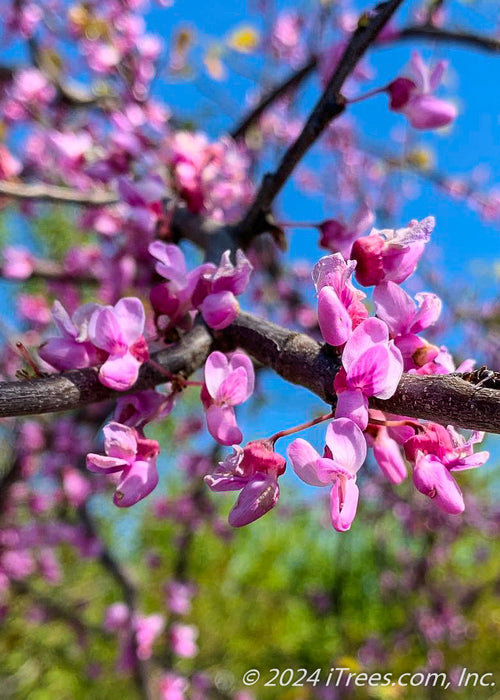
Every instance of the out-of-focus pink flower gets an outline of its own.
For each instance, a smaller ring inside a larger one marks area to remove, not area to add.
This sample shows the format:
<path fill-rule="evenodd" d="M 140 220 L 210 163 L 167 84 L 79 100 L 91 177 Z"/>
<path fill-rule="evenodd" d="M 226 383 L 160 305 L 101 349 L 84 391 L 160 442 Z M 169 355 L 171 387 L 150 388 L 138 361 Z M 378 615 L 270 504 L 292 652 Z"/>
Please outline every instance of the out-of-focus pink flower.
<path fill-rule="evenodd" d="M 366 295 L 362 292 L 355 289 L 350 280 L 353 271 L 356 265 L 353 261 L 345 261 L 340 253 L 321 258 L 313 269 L 312 276 L 318 295 L 318 321 L 323 337 L 328 344 L 335 346 L 339 346 L 346 342 L 353 330 L 367 317 L 368 313 L 362 301 Z"/>
<path fill-rule="evenodd" d="M 454 514 L 462 512 L 465 508 L 461 492 L 450 472 L 455 471 L 460 471 L 481 466 L 489 459 L 489 452 L 483 451 L 473 454 L 473 445 L 482 441 L 485 433 L 473 431 L 468 441 L 451 426 L 445 428 L 439 424 L 428 423 L 423 430 L 405 442 L 404 448 L 407 459 L 414 464 L 413 478 L 415 485 L 420 492 L 434 500 L 439 507 L 446 512 Z"/>
<path fill-rule="evenodd" d="M 45 547 L 38 552 L 38 564 L 40 572 L 47 582 L 53 585 L 59 583 L 62 578 L 62 571 L 59 562 L 53 549 Z"/>
<path fill-rule="evenodd" d="M 188 683 L 186 679 L 176 674 L 170 672 L 163 675 L 160 681 L 160 694 L 161 700 L 185 700 L 188 687 Z"/>
<path fill-rule="evenodd" d="M 88 481 L 76 468 L 67 466 L 63 471 L 62 476 L 63 489 L 65 494 L 72 506 L 78 507 L 84 504 L 91 492 L 91 488 Z"/>
<path fill-rule="evenodd" d="M 389 336 L 387 325 L 379 319 L 369 318 L 362 322 L 355 330 L 345 345 L 342 356 L 343 369 L 338 372 L 334 381 L 334 387 L 338 397 L 335 417 L 346 417 L 356 422 L 359 427 L 364 430 L 368 422 L 368 397 L 374 396 L 385 399 L 392 396 L 401 378 L 403 370 L 403 362 L 401 353 Z"/>
<path fill-rule="evenodd" d="M 145 660 L 149 659 L 152 654 L 152 648 L 155 641 L 158 636 L 163 630 L 165 626 L 165 618 L 160 614 L 153 614 L 148 616 L 138 615 L 134 616 L 134 626 L 137 644 L 137 654 L 140 659 Z"/>
<path fill-rule="evenodd" d="M 134 297 L 126 297 L 119 300 L 114 307 L 110 306 L 101 307 L 94 312 L 90 320 L 88 328 L 88 336 L 94 346 L 110 354 L 99 370 L 99 379 L 105 385 L 116 390 L 125 390 L 131 387 L 137 379 L 140 366 L 149 356 L 147 345 L 143 335 L 145 323 L 145 312 L 141 301 Z"/>
<path fill-rule="evenodd" d="M 400 77 L 391 83 L 387 89 L 390 96 L 390 106 L 393 111 L 404 113 L 412 126 L 417 129 L 432 129 L 449 125 L 457 116 L 457 110 L 453 104 L 436 97 L 432 94 L 439 85 L 447 66 L 446 61 L 439 61 L 431 71 L 418 52 L 413 52 L 410 64 L 411 78 Z"/>
<path fill-rule="evenodd" d="M 2 276 L 11 279 L 24 280 L 30 277 L 34 269 L 35 259 L 28 249 L 21 247 L 7 246 L 2 253 Z M 0 155 L 0 163 L 1 161 L 1 153 Z"/>
<path fill-rule="evenodd" d="M 386 281 L 400 283 L 404 281 L 414 272 L 435 225 L 435 217 L 428 217 L 420 221 L 411 220 L 407 228 L 378 230 L 374 228 L 368 236 L 358 238 L 353 244 L 351 254 L 353 258 L 357 263 L 355 274 L 357 281 L 364 286 L 378 285 Z"/>
<path fill-rule="evenodd" d="M 194 589 L 193 585 L 179 581 L 170 581 L 166 590 L 166 603 L 169 610 L 173 613 L 179 615 L 185 615 L 189 613 L 191 609 L 191 600 L 194 594 Z"/>
<path fill-rule="evenodd" d="M 304 57 L 305 50 L 301 37 L 301 31 L 303 26 L 303 22 L 299 14 L 295 11 L 286 10 L 280 13 L 272 29 L 271 45 L 274 54 L 280 59 L 289 62 L 293 65 L 297 65 Z"/>
<path fill-rule="evenodd" d="M 296 473 L 305 483 L 315 486 L 332 485 L 330 503 L 331 520 L 334 528 L 341 532 L 349 530 L 356 513 L 359 492 L 356 482 L 356 475 L 366 457 L 366 442 L 362 432 L 355 423 L 346 418 L 339 418 L 332 421 L 327 428 L 324 458 L 305 440 L 299 438 L 293 441 L 288 448 L 287 454 Z"/>
<path fill-rule="evenodd" d="M 3 104 L 3 114 L 8 120 L 15 121 L 31 117 L 31 110 L 37 111 L 41 108 L 49 104 L 55 97 L 56 91 L 53 85 L 49 82 L 44 73 L 36 68 L 27 68 L 16 72 L 12 83 L 7 92 L 7 98 Z"/>
<path fill-rule="evenodd" d="M 179 623 L 175 623 L 170 627 L 169 634 L 170 643 L 173 651 L 176 655 L 185 658 L 193 658 L 198 652 L 198 648 L 196 642 L 198 631 L 194 625 L 190 625 Z"/>
<path fill-rule="evenodd" d="M 7 180 L 18 175 L 22 169 L 22 165 L 20 161 L 12 155 L 8 148 L 3 144 L 0 143 L 0 180 Z"/>
<path fill-rule="evenodd" d="M 233 353 L 229 358 L 218 350 L 209 355 L 205 364 L 205 382 L 201 392 L 201 397 L 206 413 L 207 427 L 213 438 L 222 445 L 228 445 L 239 444 L 243 438 L 242 434 L 236 423 L 234 407 L 246 401 L 254 391 L 254 371 L 252 362 L 246 355 L 240 352 Z"/>
<path fill-rule="evenodd" d="M 121 54 L 118 48 L 114 45 L 101 42 L 89 41 L 83 45 L 84 52 L 87 58 L 88 64 L 91 69 L 98 73 L 107 74 L 111 72 L 119 63 L 121 59 Z"/>
<path fill-rule="evenodd" d="M 250 203 L 254 188 L 248 175 L 250 163 L 249 155 L 243 146 L 226 137 L 211 144 L 205 134 L 182 131 L 174 131 L 168 140 L 166 157 L 170 172 L 172 187 L 186 203 L 189 209 L 195 213 L 203 213 L 210 217 L 220 221 L 235 221 L 242 213 L 245 206 Z"/>
<path fill-rule="evenodd" d="M 205 481 L 213 491 L 225 491 L 242 490 L 235 505 L 228 516 L 229 523 L 234 527 L 240 527 L 253 522 L 264 515 L 275 506 L 279 498 L 278 477 L 284 473 L 286 466 L 286 460 L 274 451 L 274 446 L 264 440 L 258 440 L 249 443 L 243 448 L 233 444 L 233 453 L 220 463 L 213 473 L 205 477 Z"/>
<path fill-rule="evenodd" d="M 133 505 L 153 491 L 158 482 L 158 475 L 156 465 L 156 459 L 160 451 L 160 447 L 157 441 L 141 437 L 135 429 L 112 421 L 103 430 L 105 437 L 105 456 L 92 453 L 87 455 L 87 468 L 91 471 L 108 475 L 121 472 L 120 479 L 115 491 L 113 501 L 116 506 L 127 507 Z"/>
<path fill-rule="evenodd" d="M 359 237 L 371 227 L 375 218 L 373 212 L 368 208 L 366 204 L 362 204 L 354 214 L 349 222 L 345 222 L 340 220 L 329 219 L 321 223 L 318 227 L 321 233 L 320 245 L 334 253 L 339 253 L 343 256 L 345 260 L 349 259 L 353 243 Z"/>
<path fill-rule="evenodd" d="M 126 604 L 122 602 L 118 602 L 109 606 L 106 611 L 104 627 L 108 632 L 115 632 L 122 629 L 126 629 L 130 619 L 130 615 L 129 610 Z"/>

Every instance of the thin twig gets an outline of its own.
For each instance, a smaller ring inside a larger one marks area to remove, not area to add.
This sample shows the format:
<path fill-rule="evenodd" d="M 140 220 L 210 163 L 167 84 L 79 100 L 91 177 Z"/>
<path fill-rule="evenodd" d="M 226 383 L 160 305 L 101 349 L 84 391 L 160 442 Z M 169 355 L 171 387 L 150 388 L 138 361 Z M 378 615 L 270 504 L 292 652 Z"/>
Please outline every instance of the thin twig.
<path fill-rule="evenodd" d="M 345 101 L 340 92 L 345 82 L 365 53 L 397 9 L 404 0 L 390 0 L 374 8 L 373 12 L 362 16 L 359 23 L 322 95 L 312 111 L 301 133 L 286 151 L 275 172 L 266 174 L 254 200 L 247 213 L 238 226 L 237 233 L 240 243 L 245 246 L 259 233 L 269 229 L 267 218 L 274 200 L 286 183 L 300 160 L 319 137 L 330 122 L 345 110 Z"/>

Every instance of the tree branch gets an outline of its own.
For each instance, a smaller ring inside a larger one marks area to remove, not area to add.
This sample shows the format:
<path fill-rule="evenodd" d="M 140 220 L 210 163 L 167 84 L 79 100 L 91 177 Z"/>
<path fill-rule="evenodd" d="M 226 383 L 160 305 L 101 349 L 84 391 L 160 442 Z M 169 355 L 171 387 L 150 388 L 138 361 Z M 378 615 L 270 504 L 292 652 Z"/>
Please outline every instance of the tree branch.
<path fill-rule="evenodd" d="M 116 398 L 124 393 L 111 390 L 99 382 L 97 369 L 92 368 L 73 370 L 43 378 L 0 383 L 0 417 L 39 414 L 69 410 L 90 404 Z M 160 365 L 167 373 L 189 375 L 201 366 L 209 352 L 213 341 L 207 330 L 201 326 L 197 326 L 185 336 L 178 343 L 156 353 L 152 357 L 155 363 L 145 363 L 141 368 L 139 378 L 134 387 L 134 391 L 153 387 L 168 381 L 165 375 L 154 365 Z"/>
<path fill-rule="evenodd" d="M 269 106 L 289 92 L 295 89 L 314 71 L 317 66 L 318 60 L 316 56 L 312 56 L 299 69 L 288 76 L 285 80 L 278 84 L 264 95 L 254 108 L 240 122 L 230 133 L 233 139 L 238 139 L 244 136 L 250 127 L 259 119 Z"/>
<path fill-rule="evenodd" d="M 231 326 L 212 335 L 206 327 L 196 326 L 177 343 L 153 355 L 154 361 L 168 373 L 188 376 L 201 366 L 212 349 L 230 350 L 239 347 L 265 366 L 271 368 L 285 380 L 308 389 L 333 406 L 336 400 L 333 390 L 333 380 L 340 366 L 340 358 L 337 352 L 329 346 L 321 345 L 305 334 L 294 332 L 270 322 L 242 312 Z M 500 391 L 476 386 L 463 380 L 459 374 L 431 376 L 404 374 L 393 397 L 387 400 L 372 399 L 369 406 L 389 412 L 464 428 L 500 433 Z M 74 409 L 85 405 L 115 398 L 122 395 L 100 384 L 96 369 L 74 370 L 46 378 L 0 383 L 0 417 L 40 414 Z M 139 380 L 128 393 L 166 383 L 166 376 L 155 366 L 147 362 L 141 369 Z"/>
<path fill-rule="evenodd" d="M 7 181 L 0 181 L 0 196 L 4 196 L 15 199 L 24 200 L 31 200 L 47 202 L 73 204 L 91 206 L 103 206 L 117 203 L 119 200 L 116 194 L 103 190 L 82 191 L 72 188 L 42 183 L 27 183 Z"/>
<path fill-rule="evenodd" d="M 266 216 L 270 211 L 271 205 L 304 155 L 319 137 L 330 122 L 341 114 L 345 108 L 345 101 L 340 92 L 346 80 L 403 0 L 389 0 L 374 9 L 372 13 L 362 16 L 325 90 L 312 111 L 301 133 L 286 151 L 276 171 L 272 174 L 266 174 L 253 203 L 238 227 L 237 232 L 240 243 L 245 246 L 260 232 L 268 229 Z"/>
<path fill-rule="evenodd" d="M 485 51 L 492 52 L 500 52 L 500 40 L 495 38 L 469 32 L 462 30 L 450 30 L 429 25 L 414 25 L 402 29 L 394 40 L 421 38 L 443 42 L 461 44 Z"/>

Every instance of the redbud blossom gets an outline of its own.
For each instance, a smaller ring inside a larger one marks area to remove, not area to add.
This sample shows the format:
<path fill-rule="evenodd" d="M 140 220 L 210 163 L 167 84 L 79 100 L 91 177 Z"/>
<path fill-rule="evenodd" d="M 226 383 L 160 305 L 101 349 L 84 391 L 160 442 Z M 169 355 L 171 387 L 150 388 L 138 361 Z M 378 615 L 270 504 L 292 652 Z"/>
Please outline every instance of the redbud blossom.
<path fill-rule="evenodd" d="M 411 78 L 400 77 L 391 83 L 387 89 L 390 96 L 390 106 L 393 111 L 404 113 L 412 126 L 417 129 L 433 129 L 450 124 L 457 116 L 457 111 L 454 105 L 436 97 L 432 93 L 439 85 L 447 65 L 446 61 L 439 61 L 431 71 L 418 52 L 413 52 L 410 64 Z"/>
<path fill-rule="evenodd" d="M 400 380 L 403 370 L 403 362 L 401 353 L 389 336 L 387 325 L 379 319 L 369 318 L 357 327 L 344 347 L 342 358 L 343 369 L 338 372 L 335 378 L 334 387 L 338 397 L 335 417 L 347 417 L 354 421 L 362 429 L 366 428 L 368 421 L 368 397 L 374 396 L 384 399 L 389 398 L 393 395 Z"/>
<path fill-rule="evenodd" d="M 320 486 L 332 485 L 330 499 L 330 512 L 333 527 L 340 532 L 349 530 L 356 513 L 359 494 L 359 490 L 356 484 L 356 475 L 366 457 L 366 442 L 362 432 L 355 423 L 346 418 L 339 418 L 332 421 L 327 428 L 325 454 L 322 458 L 306 440 L 299 438 L 293 441 L 288 448 L 287 453 L 294 470 L 301 480 L 313 486 Z"/>
<path fill-rule="evenodd" d="M 428 217 L 420 221 L 412 220 L 407 228 L 378 230 L 374 228 L 369 235 L 358 239 L 354 242 L 351 253 L 352 257 L 357 263 L 355 274 L 357 281 L 364 286 L 378 285 L 386 281 L 402 283 L 414 272 L 435 225 L 435 217 Z"/>
<path fill-rule="evenodd" d="M 476 431 L 472 432 L 468 441 L 451 426 L 446 428 L 437 424 L 431 423 L 426 425 L 424 431 L 418 433 L 407 441 L 404 446 L 407 459 L 414 464 L 414 471 L 413 478 L 415 485 L 420 492 L 432 498 L 441 509 L 449 513 L 461 513 L 465 508 L 461 492 L 450 472 L 455 471 L 460 471 L 481 466 L 489 459 L 489 452 L 483 451 L 473 454 L 473 445 L 482 441 L 484 437 L 484 433 Z"/>
<path fill-rule="evenodd" d="M 134 428 L 112 422 L 105 426 L 103 430 L 105 437 L 105 456 L 93 453 L 87 454 L 87 467 L 90 471 L 106 474 L 120 473 L 120 479 L 115 491 L 113 501 L 116 506 L 127 507 L 133 505 L 151 493 L 158 483 L 158 475 L 156 465 L 156 458 L 160 451 L 159 442 L 142 437 Z"/>
<path fill-rule="evenodd" d="M 258 440 L 249 443 L 243 448 L 233 444 L 233 453 L 220 463 L 213 473 L 205 477 L 205 481 L 213 491 L 223 491 L 242 490 L 235 505 L 229 515 L 228 522 L 234 527 L 240 527 L 253 522 L 264 515 L 275 506 L 279 498 L 278 477 L 284 473 L 286 466 L 286 460 L 275 452 L 272 444 L 265 440 Z"/>
<path fill-rule="evenodd" d="M 141 364 L 149 358 L 149 353 L 143 334 L 145 323 L 145 312 L 141 301 L 134 297 L 127 297 L 119 300 L 114 307 L 110 306 L 102 307 L 94 312 L 89 322 L 88 331 L 89 338 L 93 345 L 110 354 L 99 370 L 99 379 L 104 385 L 119 391 L 128 389 L 136 382 Z"/>
<path fill-rule="evenodd" d="M 201 397 L 206 413 L 207 427 L 213 438 L 222 445 L 239 444 L 243 438 L 242 434 L 237 425 L 233 407 L 242 403 L 250 397 L 254 389 L 254 370 L 251 360 L 244 354 L 240 352 L 233 353 L 229 358 L 222 353 L 217 351 L 210 354 L 205 364 L 205 383 L 202 389 Z"/>
<path fill-rule="evenodd" d="M 371 227 L 374 221 L 374 213 L 364 204 L 362 204 L 347 223 L 340 220 L 329 219 L 321 223 L 318 227 L 321 233 L 320 246 L 328 249 L 333 253 L 340 253 L 347 260 L 350 256 L 352 246 L 354 241 Z"/>
<path fill-rule="evenodd" d="M 90 342 L 88 330 L 90 320 L 95 311 L 102 307 L 93 303 L 84 305 L 77 309 L 71 318 L 60 302 L 56 300 L 53 305 L 52 312 L 54 320 L 62 336 L 50 338 L 39 348 L 38 353 L 43 360 L 59 371 L 63 371 L 75 368 L 81 368 L 95 365 L 106 357 L 105 353 L 100 353 L 98 349 Z"/>
<path fill-rule="evenodd" d="M 339 346 L 346 342 L 353 330 L 361 321 L 367 317 L 368 313 L 362 301 L 365 297 L 364 293 L 355 289 L 350 279 L 356 264 L 352 261 L 345 261 L 339 252 L 333 255 L 322 257 L 313 269 L 312 276 L 318 295 L 318 321 L 323 337 L 328 344 L 335 346 Z"/>

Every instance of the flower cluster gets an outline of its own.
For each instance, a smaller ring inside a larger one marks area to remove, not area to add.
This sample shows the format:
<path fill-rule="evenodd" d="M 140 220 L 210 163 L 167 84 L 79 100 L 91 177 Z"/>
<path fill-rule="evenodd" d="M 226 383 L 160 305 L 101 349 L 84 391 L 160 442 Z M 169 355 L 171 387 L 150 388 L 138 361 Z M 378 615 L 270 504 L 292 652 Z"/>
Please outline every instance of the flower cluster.
<path fill-rule="evenodd" d="M 54 368 L 62 371 L 73 368 L 91 367 L 100 364 L 99 379 L 104 385 L 121 392 L 131 387 L 136 382 L 141 364 L 147 360 L 149 356 L 147 344 L 143 335 L 145 324 L 145 312 L 141 301 L 134 297 L 126 297 L 117 302 L 115 306 L 102 306 L 98 304 L 87 304 L 77 309 L 71 318 L 60 302 L 56 301 L 53 307 L 53 317 L 62 336 L 51 338 L 39 348 L 40 357 Z"/>
<path fill-rule="evenodd" d="M 188 272 L 183 252 L 178 246 L 156 241 L 149 246 L 149 252 L 157 261 L 156 272 L 168 281 L 156 286 L 151 291 L 151 303 L 157 314 L 168 316 L 169 326 L 180 326 L 185 328 L 190 326 L 198 309 L 207 324 L 212 328 L 218 330 L 225 328 L 233 322 L 239 312 L 239 305 L 236 297 L 244 292 L 249 282 L 252 266 L 241 250 L 236 251 L 236 266 L 231 263 L 229 250 L 223 253 L 218 267 L 211 263 L 205 263 Z"/>

